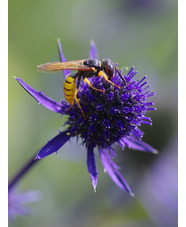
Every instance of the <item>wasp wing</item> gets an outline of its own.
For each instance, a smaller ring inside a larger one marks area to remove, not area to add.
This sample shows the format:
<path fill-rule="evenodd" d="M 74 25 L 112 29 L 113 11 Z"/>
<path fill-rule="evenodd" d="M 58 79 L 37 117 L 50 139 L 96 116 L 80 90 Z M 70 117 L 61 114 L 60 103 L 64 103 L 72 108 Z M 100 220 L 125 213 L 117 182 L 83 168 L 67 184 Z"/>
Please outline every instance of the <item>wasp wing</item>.
<path fill-rule="evenodd" d="M 40 64 L 42 65 L 37 66 L 37 69 L 40 71 L 54 71 L 67 70 L 71 70 L 88 71 L 93 71 L 95 70 L 94 67 L 90 67 L 86 65 L 83 65 L 84 60 L 79 60 L 75 61 L 59 62 L 49 62 L 45 64 Z"/>

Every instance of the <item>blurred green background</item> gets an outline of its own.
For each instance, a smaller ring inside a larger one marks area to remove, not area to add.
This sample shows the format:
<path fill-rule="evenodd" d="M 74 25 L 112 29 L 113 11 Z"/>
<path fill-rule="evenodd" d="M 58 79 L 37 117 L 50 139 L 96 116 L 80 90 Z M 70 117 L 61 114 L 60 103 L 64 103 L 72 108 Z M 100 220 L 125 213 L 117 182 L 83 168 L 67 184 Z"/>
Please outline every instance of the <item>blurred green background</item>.
<path fill-rule="evenodd" d="M 121 168 L 120 172 L 131 187 L 135 195 L 134 199 L 119 189 L 104 172 L 97 153 L 96 156 L 98 175 L 97 193 L 93 192 L 86 165 L 86 150 L 80 146 L 76 146 L 75 141 L 66 144 L 59 152 L 44 159 L 31 170 L 21 181 L 18 188 L 20 192 L 24 190 L 37 190 L 42 192 L 42 199 L 38 202 L 31 205 L 31 215 L 24 217 L 18 217 L 10 226 L 28 227 L 35 226 L 68 226 L 110 227 L 169 226 L 177 226 L 177 1 L 171 0 L 94 0 L 63 0 L 34 0 L 30 1 L 20 0 L 9 0 L 9 138 L 9 178 L 13 177 L 17 170 L 49 140 L 57 134 L 65 119 L 37 104 L 35 100 L 26 93 L 13 77 L 18 77 L 31 86 L 57 101 L 63 100 L 63 76 L 61 72 L 54 74 L 37 73 L 36 66 L 42 63 L 59 60 L 57 45 L 57 38 L 61 39 L 63 51 L 67 60 L 88 58 L 90 40 L 95 40 L 98 49 L 100 58 L 110 58 L 114 62 L 118 62 L 119 66 L 134 66 L 138 73 L 137 78 L 147 75 L 152 88 L 156 93 L 154 100 L 157 111 L 148 112 L 153 121 L 153 127 L 143 126 L 142 129 L 145 133 L 143 140 L 159 150 L 159 155 L 148 154 L 137 151 L 116 149 L 117 156 L 114 160 Z"/>

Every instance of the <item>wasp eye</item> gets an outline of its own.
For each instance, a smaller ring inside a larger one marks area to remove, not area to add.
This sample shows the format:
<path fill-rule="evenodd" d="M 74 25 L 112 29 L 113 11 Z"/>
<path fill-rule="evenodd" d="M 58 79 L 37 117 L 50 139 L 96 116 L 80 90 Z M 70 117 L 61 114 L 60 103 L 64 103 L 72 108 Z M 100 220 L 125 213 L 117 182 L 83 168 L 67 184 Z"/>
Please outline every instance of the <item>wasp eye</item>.
<path fill-rule="evenodd" d="M 109 59 L 105 59 L 104 61 L 103 59 L 103 64 L 104 70 L 108 76 L 109 80 L 110 79 L 113 77 L 114 73 L 114 66 L 111 60 Z"/>

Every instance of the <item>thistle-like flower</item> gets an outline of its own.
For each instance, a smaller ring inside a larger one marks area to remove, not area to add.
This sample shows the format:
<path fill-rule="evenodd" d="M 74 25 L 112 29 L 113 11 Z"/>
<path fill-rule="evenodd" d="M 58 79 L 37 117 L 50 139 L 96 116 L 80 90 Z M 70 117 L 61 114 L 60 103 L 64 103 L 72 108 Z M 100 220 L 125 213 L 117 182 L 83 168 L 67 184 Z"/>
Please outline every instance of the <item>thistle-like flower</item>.
<path fill-rule="evenodd" d="M 44 95 L 44 94 L 35 90 L 29 86 L 20 79 L 16 78 L 20 85 L 43 106 L 50 110 L 58 113 L 62 115 L 67 114 L 69 119 L 64 123 L 68 126 L 66 130 L 61 132 L 41 148 L 36 157 L 36 159 L 41 159 L 55 152 L 59 149 L 72 137 L 82 138 L 82 145 L 86 146 L 87 150 L 87 167 L 94 190 L 96 190 L 97 180 L 97 174 L 94 153 L 94 149 L 97 147 L 103 167 L 108 174 L 118 187 L 133 195 L 132 191 L 122 177 L 112 159 L 115 154 L 112 146 L 117 143 L 123 148 L 126 146 L 130 148 L 146 152 L 157 153 L 157 151 L 149 145 L 141 141 L 143 133 L 138 127 L 142 124 L 146 124 L 151 125 L 151 119 L 145 115 L 146 111 L 155 109 L 152 102 L 147 101 L 147 98 L 154 96 L 155 93 L 150 90 L 146 80 L 146 76 L 138 80 L 133 79 L 137 72 L 134 71 L 134 67 L 132 67 L 125 76 L 122 72 L 115 71 L 111 82 L 118 86 L 114 86 L 102 78 L 94 76 L 89 79 L 93 87 L 105 91 L 101 92 L 93 89 L 81 80 L 77 96 L 82 110 L 80 110 L 79 106 L 75 103 L 69 109 L 69 105 L 66 101 L 57 102 Z M 98 58 L 97 50 L 94 42 L 91 42 L 89 54 L 89 58 Z M 66 62 L 62 52 L 60 41 L 58 39 L 58 45 L 61 62 Z M 68 70 L 64 70 L 64 75 L 65 77 L 71 72 Z M 121 76 L 117 76 L 120 72 L 124 79 L 122 80 Z M 82 111 L 86 115 L 86 120 L 82 114 Z"/>
<path fill-rule="evenodd" d="M 21 193 L 19 193 L 14 189 L 15 190 L 11 190 L 8 195 L 8 215 L 10 220 L 12 221 L 18 216 L 25 216 L 29 214 L 30 214 L 30 210 L 28 206 L 27 207 L 28 203 L 31 203 L 39 201 L 41 199 L 41 195 L 40 192 L 36 191 L 25 191 Z"/>

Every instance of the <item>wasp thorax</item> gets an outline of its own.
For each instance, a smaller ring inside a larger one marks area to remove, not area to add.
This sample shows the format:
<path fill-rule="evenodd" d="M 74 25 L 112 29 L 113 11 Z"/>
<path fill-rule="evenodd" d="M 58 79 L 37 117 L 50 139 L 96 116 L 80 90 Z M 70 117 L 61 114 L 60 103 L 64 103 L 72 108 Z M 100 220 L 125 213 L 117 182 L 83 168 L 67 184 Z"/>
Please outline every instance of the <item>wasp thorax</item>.
<path fill-rule="evenodd" d="M 91 58 L 86 60 L 82 63 L 85 65 L 86 65 L 90 67 L 94 67 L 96 69 L 100 68 L 101 64 L 99 60 L 94 58 Z"/>

